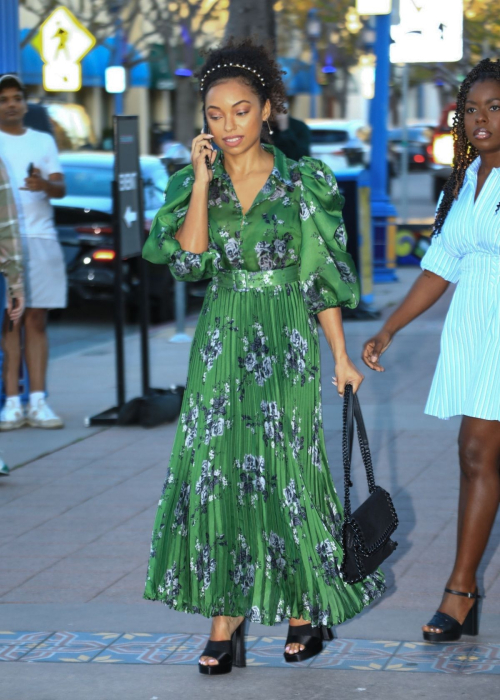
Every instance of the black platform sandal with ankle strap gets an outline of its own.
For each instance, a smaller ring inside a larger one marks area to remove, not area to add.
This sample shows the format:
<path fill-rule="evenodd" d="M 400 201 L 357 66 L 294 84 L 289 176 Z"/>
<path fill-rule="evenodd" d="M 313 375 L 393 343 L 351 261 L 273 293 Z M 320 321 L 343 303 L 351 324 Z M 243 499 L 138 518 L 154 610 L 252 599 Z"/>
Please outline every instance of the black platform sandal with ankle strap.
<path fill-rule="evenodd" d="M 211 665 L 206 665 L 199 663 L 199 669 L 200 673 L 208 675 L 219 675 L 231 672 L 233 665 L 237 667 L 246 667 L 245 640 L 245 628 L 246 622 L 245 618 L 234 632 L 230 640 L 224 641 L 215 641 L 209 640 L 201 656 L 207 656 L 217 660 L 219 664 Z"/>
<path fill-rule="evenodd" d="M 462 634 L 474 636 L 478 635 L 479 631 L 479 601 L 481 597 L 478 592 L 471 593 L 456 591 L 451 589 L 445 588 L 445 592 L 450 594 L 474 599 L 474 603 L 463 623 L 461 624 L 454 618 L 442 612 L 437 611 L 427 626 L 439 628 L 441 632 L 433 632 L 423 631 L 423 640 L 436 643 L 457 641 L 461 638 Z"/>
<path fill-rule="evenodd" d="M 290 653 L 284 652 L 285 662 L 290 663 L 304 661 L 320 653 L 323 648 L 323 641 L 330 641 L 334 639 L 334 634 L 331 628 L 324 626 L 312 627 L 310 623 L 298 626 L 289 626 L 286 642 L 286 646 L 290 644 L 300 644 L 305 648 L 297 653 Z"/>

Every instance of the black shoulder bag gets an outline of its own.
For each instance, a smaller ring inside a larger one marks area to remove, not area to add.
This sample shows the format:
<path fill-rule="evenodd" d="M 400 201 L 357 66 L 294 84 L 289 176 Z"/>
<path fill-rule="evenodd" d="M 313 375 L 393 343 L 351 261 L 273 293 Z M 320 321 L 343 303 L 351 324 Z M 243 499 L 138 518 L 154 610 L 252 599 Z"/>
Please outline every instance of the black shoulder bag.
<path fill-rule="evenodd" d="M 380 565 L 397 547 L 397 543 L 390 539 L 398 524 L 398 518 L 390 494 L 375 483 L 372 463 L 368 440 L 358 398 L 353 392 L 351 385 L 345 387 L 343 411 L 343 443 L 342 441 L 345 491 L 343 531 L 342 532 L 344 556 L 341 568 L 344 581 L 350 584 L 360 582 L 375 571 Z M 352 514 L 350 498 L 352 449 L 355 423 L 357 424 L 357 434 L 369 489 L 370 496 Z"/>

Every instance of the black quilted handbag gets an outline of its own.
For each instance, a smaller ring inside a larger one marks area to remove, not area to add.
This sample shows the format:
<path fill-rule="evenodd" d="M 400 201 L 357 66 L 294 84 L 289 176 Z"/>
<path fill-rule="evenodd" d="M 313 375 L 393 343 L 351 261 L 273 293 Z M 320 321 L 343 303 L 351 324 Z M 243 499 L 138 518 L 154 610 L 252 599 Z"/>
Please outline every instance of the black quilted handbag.
<path fill-rule="evenodd" d="M 397 548 L 397 543 L 390 539 L 398 524 L 398 518 L 390 494 L 375 483 L 372 463 L 368 440 L 358 398 L 353 392 L 351 386 L 347 384 L 344 394 L 343 417 L 343 457 L 345 494 L 344 509 L 344 517 L 342 533 L 344 556 L 341 568 L 344 581 L 350 584 L 360 582 L 375 571 L 380 565 Z M 352 450 L 355 424 L 363 462 L 366 472 L 370 496 L 352 513 L 350 498 Z"/>

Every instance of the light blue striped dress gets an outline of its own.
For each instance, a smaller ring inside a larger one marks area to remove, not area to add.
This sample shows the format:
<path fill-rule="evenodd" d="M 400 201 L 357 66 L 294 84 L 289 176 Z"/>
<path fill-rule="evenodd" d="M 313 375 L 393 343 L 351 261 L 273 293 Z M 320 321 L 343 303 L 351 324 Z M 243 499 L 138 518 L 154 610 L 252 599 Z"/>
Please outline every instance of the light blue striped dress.
<path fill-rule="evenodd" d="M 440 234 L 433 240 L 420 266 L 457 285 L 441 336 L 441 350 L 425 412 L 444 419 L 458 414 L 490 420 L 500 420 L 500 210 L 496 213 L 497 206 L 500 201 L 500 167 L 491 171 L 475 203 L 474 201 L 480 161 L 478 157 L 468 168 L 458 199 L 454 202 Z"/>

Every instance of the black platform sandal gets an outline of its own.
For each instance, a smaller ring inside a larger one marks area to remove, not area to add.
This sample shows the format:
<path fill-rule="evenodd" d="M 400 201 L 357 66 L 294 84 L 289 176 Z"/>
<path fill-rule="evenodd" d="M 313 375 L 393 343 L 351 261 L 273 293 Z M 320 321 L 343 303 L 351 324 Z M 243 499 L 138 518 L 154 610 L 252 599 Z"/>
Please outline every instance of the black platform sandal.
<path fill-rule="evenodd" d="M 330 641 L 334 639 L 334 634 L 331 628 L 324 626 L 312 627 L 310 623 L 298 626 L 289 626 L 286 644 L 299 644 L 305 647 L 303 650 L 293 654 L 284 652 L 285 661 L 289 663 L 304 661 L 320 653 L 323 648 L 323 641 Z"/>
<path fill-rule="evenodd" d="M 246 622 L 245 618 L 234 632 L 230 640 L 224 641 L 215 641 L 209 640 L 203 652 L 202 656 L 208 656 L 217 660 L 218 665 L 204 665 L 199 663 L 199 669 L 200 673 L 208 675 L 218 675 L 230 673 L 233 665 L 237 667 L 246 667 L 245 642 L 245 628 Z"/>
<path fill-rule="evenodd" d="M 474 599 L 474 603 L 462 625 L 454 618 L 442 612 L 437 611 L 428 625 L 442 630 L 440 633 L 423 631 L 423 640 L 436 643 L 443 642 L 452 642 L 457 641 L 461 638 L 462 634 L 474 636 L 478 635 L 479 631 L 479 599 L 481 598 L 476 589 L 476 593 L 467 593 L 445 588 L 445 592 L 451 594 Z"/>

